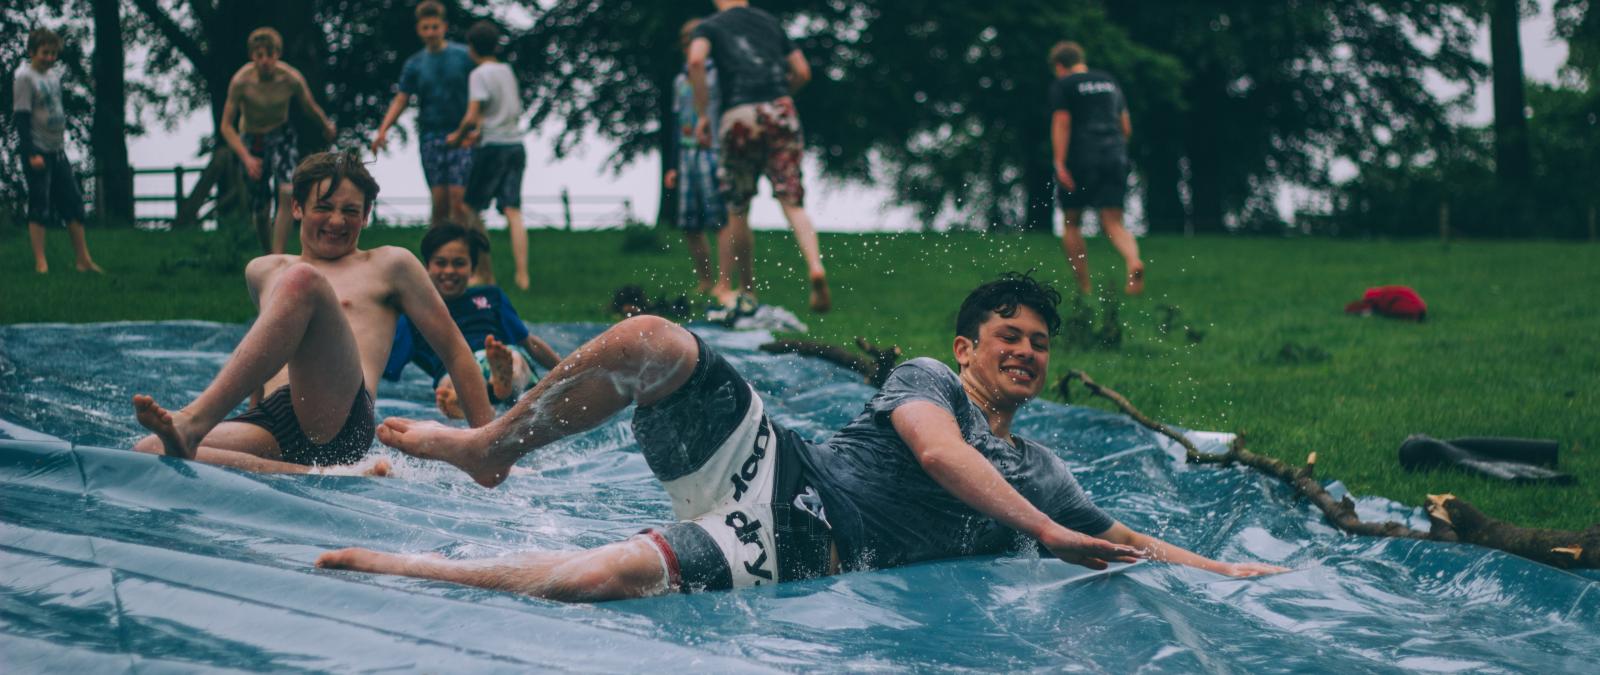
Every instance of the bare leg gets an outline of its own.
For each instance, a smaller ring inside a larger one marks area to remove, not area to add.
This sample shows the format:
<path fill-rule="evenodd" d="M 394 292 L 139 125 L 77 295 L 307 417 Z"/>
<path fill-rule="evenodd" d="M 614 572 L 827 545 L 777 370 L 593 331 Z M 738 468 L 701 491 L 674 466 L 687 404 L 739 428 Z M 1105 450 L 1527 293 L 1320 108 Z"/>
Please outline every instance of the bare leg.
<path fill-rule="evenodd" d="M 262 473 L 318 473 L 328 475 L 388 476 L 393 467 L 386 458 L 379 457 L 348 465 L 314 467 L 277 460 L 281 453 L 270 433 L 254 425 L 237 422 L 225 422 L 216 426 L 206 437 L 204 446 L 197 448 L 192 459 L 208 463 Z M 133 450 L 158 455 L 166 454 L 166 442 L 162 438 L 174 436 L 176 431 L 172 424 L 170 414 L 147 397 L 136 397 L 135 406 L 139 410 L 141 424 L 149 417 L 153 423 L 144 425 L 156 432 L 135 444 Z"/>
<path fill-rule="evenodd" d="M 514 261 L 514 282 L 519 290 L 529 290 L 530 282 L 528 263 L 528 251 L 529 245 L 520 208 L 507 207 L 503 209 L 503 213 L 507 220 L 511 241 L 511 245 Z"/>
<path fill-rule="evenodd" d="M 1107 236 L 1124 259 L 1127 273 L 1126 294 L 1136 296 L 1143 292 L 1143 278 L 1144 266 L 1140 258 L 1137 243 L 1133 235 L 1124 227 L 1123 210 L 1119 208 L 1104 208 L 1099 211 L 1102 228 Z"/>
<path fill-rule="evenodd" d="M 449 222 L 464 225 L 470 220 L 470 211 L 464 202 L 465 186 L 446 186 L 444 189 L 447 202 L 447 217 Z"/>
<path fill-rule="evenodd" d="M 277 199 L 276 212 L 273 220 L 272 253 L 281 253 L 285 252 L 289 231 L 293 222 L 292 211 L 292 185 L 279 185 L 277 191 Z"/>
<path fill-rule="evenodd" d="M 48 273 L 48 264 L 45 249 L 46 231 L 43 224 L 29 221 L 28 225 L 30 242 L 35 260 L 36 273 L 43 274 Z"/>
<path fill-rule="evenodd" d="M 753 249 L 753 235 L 750 229 L 748 211 L 738 213 L 730 209 L 727 224 L 718 235 L 719 281 L 711 292 L 724 306 L 732 306 L 738 293 L 745 293 L 754 296 Z M 736 270 L 739 275 L 740 287 L 736 290 L 733 286 L 733 275 Z"/>
<path fill-rule="evenodd" d="M 386 419 L 376 432 L 383 443 L 418 458 L 445 461 L 462 469 L 480 484 L 491 488 L 504 480 L 511 466 L 525 454 L 568 435 L 591 429 L 630 404 L 649 405 L 669 396 L 688 380 L 697 362 L 698 346 L 692 334 L 671 322 L 656 316 L 639 316 L 624 320 L 572 353 L 506 414 L 480 429 L 464 429 L 397 418 Z"/>
<path fill-rule="evenodd" d="M 179 411 L 167 412 L 148 396 L 134 396 L 137 419 L 161 440 L 165 454 L 193 459 L 204 440 L 228 412 L 287 365 L 295 389 L 294 410 L 303 430 L 313 442 L 326 442 L 339 432 L 363 377 L 357 345 L 332 288 L 316 269 L 302 262 L 283 270 L 263 294 L 260 315 L 216 378 L 194 401 Z"/>
<path fill-rule="evenodd" d="M 564 602 L 593 602 L 656 595 L 669 590 L 661 554 L 653 544 L 641 537 L 636 537 L 586 551 L 532 552 L 478 560 L 451 560 L 424 554 L 392 554 L 352 548 L 325 553 L 316 560 L 317 567 L 431 579 L 495 590 L 516 592 Z"/>
<path fill-rule="evenodd" d="M 819 313 L 825 313 L 831 309 L 831 296 L 826 279 L 826 273 L 822 264 L 819 243 L 812 221 L 802 206 L 780 202 L 784 213 L 807 265 L 811 292 L 809 304 L 812 310 Z"/>
<path fill-rule="evenodd" d="M 70 221 L 67 226 L 74 249 L 76 262 L 76 269 L 81 272 L 88 272 L 103 273 L 102 269 L 93 261 L 87 248 L 85 232 L 83 224 L 77 221 Z"/>
<path fill-rule="evenodd" d="M 492 285 L 496 283 L 492 268 L 492 255 L 482 255 L 476 266 L 473 278 L 468 282 L 475 285 Z M 476 230 L 487 235 L 486 226 L 480 211 L 469 208 L 466 210 L 467 219 L 462 225 L 468 228 Z"/>
<path fill-rule="evenodd" d="M 1087 260 L 1086 246 L 1080 230 L 1081 209 L 1063 209 L 1063 231 L 1062 242 L 1064 252 L 1073 270 L 1080 292 L 1088 296 L 1092 291 Z"/>
<path fill-rule="evenodd" d="M 465 413 L 456 390 L 450 378 L 447 374 L 440 382 L 435 389 L 436 406 L 448 419 L 465 419 Z"/>
<path fill-rule="evenodd" d="M 696 292 L 702 294 L 709 292 L 713 287 L 712 269 L 711 267 L 709 243 L 704 231 L 684 231 L 683 235 L 686 246 L 691 256 L 697 280 Z"/>
<path fill-rule="evenodd" d="M 255 189 L 251 189 L 251 218 L 257 234 L 259 244 L 263 253 L 268 254 L 273 252 L 272 245 L 273 235 L 272 207 L 270 202 L 257 203 L 253 196 Z M 271 181 L 270 177 L 263 176 L 262 180 Z"/>
<path fill-rule="evenodd" d="M 451 216 L 452 208 L 446 186 L 438 185 L 429 187 L 431 200 L 430 227 L 437 227 L 448 222 Z"/>

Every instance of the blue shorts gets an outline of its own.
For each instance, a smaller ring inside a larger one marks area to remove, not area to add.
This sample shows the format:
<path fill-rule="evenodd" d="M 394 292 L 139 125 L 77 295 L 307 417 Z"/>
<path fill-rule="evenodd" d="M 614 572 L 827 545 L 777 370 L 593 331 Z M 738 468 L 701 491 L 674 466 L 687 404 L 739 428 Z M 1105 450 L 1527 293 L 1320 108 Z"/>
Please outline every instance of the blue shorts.
<path fill-rule="evenodd" d="M 726 224 L 727 214 L 717 182 L 716 170 L 717 160 L 715 151 L 697 146 L 679 150 L 678 203 L 678 226 L 684 232 L 718 231 Z"/>
<path fill-rule="evenodd" d="M 27 157 L 23 158 L 23 169 L 27 193 L 27 222 L 43 225 L 54 225 L 66 222 L 82 222 L 84 217 L 84 202 L 75 176 L 64 152 L 57 151 L 52 153 L 43 153 L 44 167 L 35 171 L 29 164 Z"/>
<path fill-rule="evenodd" d="M 466 186 L 472 164 L 473 149 L 463 147 L 449 147 L 446 142 L 447 132 L 420 132 L 420 155 L 426 183 L 430 188 L 442 186 Z"/>
<path fill-rule="evenodd" d="M 525 148 L 520 144 L 510 145 L 481 145 L 473 150 L 470 173 L 466 184 L 465 203 L 474 210 L 481 211 L 497 200 L 500 211 L 510 208 L 520 208 L 522 179 L 526 164 Z"/>

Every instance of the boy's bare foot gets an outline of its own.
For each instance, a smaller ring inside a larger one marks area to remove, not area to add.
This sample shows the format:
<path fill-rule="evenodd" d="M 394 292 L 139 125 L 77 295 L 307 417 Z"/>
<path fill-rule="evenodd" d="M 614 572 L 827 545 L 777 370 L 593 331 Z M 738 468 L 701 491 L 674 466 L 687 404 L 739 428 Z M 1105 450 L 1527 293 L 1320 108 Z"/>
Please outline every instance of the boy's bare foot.
<path fill-rule="evenodd" d="M 104 270 L 92 261 L 81 261 L 77 263 L 76 267 L 79 272 L 93 272 L 99 274 L 104 274 Z"/>
<path fill-rule="evenodd" d="M 342 476 L 387 477 L 392 474 L 392 465 L 387 458 L 377 457 L 353 464 L 316 467 L 313 472 L 319 475 Z"/>
<path fill-rule="evenodd" d="M 1131 268 L 1128 274 L 1128 278 L 1125 290 L 1128 295 L 1135 296 L 1142 294 L 1144 287 L 1144 269 L 1142 265 Z"/>
<path fill-rule="evenodd" d="M 508 460 L 491 448 L 488 441 L 482 438 L 478 430 L 456 428 L 433 422 L 421 422 L 398 418 L 388 418 L 377 428 L 377 436 L 381 442 L 406 454 L 421 459 L 443 461 L 461 469 L 481 485 L 493 488 L 505 480 L 515 462 L 515 458 Z"/>
<path fill-rule="evenodd" d="M 135 395 L 132 400 L 138 422 L 162 441 L 165 455 L 189 459 L 194 459 L 196 452 L 193 442 L 185 429 L 189 420 L 187 415 L 181 411 L 176 413 L 170 412 L 158 405 L 151 396 L 143 395 Z"/>
<path fill-rule="evenodd" d="M 529 274 L 525 271 L 520 271 L 515 274 L 514 282 L 518 289 L 525 291 L 530 288 L 531 283 Z"/>
<path fill-rule="evenodd" d="M 810 299 L 810 306 L 813 311 L 819 313 L 827 313 L 831 308 L 831 295 L 824 272 L 811 272 L 810 277 L 811 292 Z"/>
<path fill-rule="evenodd" d="M 510 398 L 516 393 L 512 384 L 514 373 L 514 354 L 504 345 L 491 335 L 485 338 L 485 351 L 489 364 L 491 375 L 489 384 L 496 398 L 502 400 L 506 400 Z"/>
<path fill-rule="evenodd" d="M 39 274 L 47 274 L 49 270 L 48 263 L 44 262 L 36 262 L 35 271 Z"/>
<path fill-rule="evenodd" d="M 441 412 L 451 419 L 464 419 L 465 415 L 457 393 L 452 386 L 440 386 L 436 391 L 436 405 Z"/>

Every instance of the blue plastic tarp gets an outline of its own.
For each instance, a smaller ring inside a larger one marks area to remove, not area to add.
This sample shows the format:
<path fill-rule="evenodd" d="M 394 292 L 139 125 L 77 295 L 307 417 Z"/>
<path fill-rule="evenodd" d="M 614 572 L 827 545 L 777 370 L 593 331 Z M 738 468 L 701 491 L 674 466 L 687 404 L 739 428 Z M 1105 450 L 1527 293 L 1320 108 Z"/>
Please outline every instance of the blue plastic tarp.
<path fill-rule="evenodd" d="M 1295 572 L 1240 581 L 1186 568 L 1146 563 L 1099 573 L 1039 557 L 971 558 L 746 590 L 574 606 L 423 580 L 316 570 L 310 563 L 324 550 L 348 546 L 471 557 L 599 545 L 672 520 L 669 502 L 636 450 L 626 411 L 605 426 L 538 451 L 500 489 L 482 490 L 453 469 L 391 455 L 399 474 L 391 479 L 256 475 L 127 451 L 140 434 L 127 399 L 139 392 L 182 406 L 207 384 L 244 331 L 242 326 L 194 322 L 0 326 L 0 671 L 17 672 L 264 670 L 521 672 L 535 670 L 715 672 L 777 670 L 1398 671 L 1587 672 L 1600 648 L 1600 581 L 1474 546 L 1344 536 L 1277 482 L 1244 469 L 1185 466 L 1180 449 L 1116 414 L 1036 401 L 1018 418 L 1017 431 L 1058 450 L 1096 501 L 1121 521 L 1216 558 L 1273 562 Z M 764 395 L 774 419 L 818 440 L 849 421 L 873 392 L 852 373 L 812 360 L 757 352 L 762 335 L 701 330 Z M 412 369 L 401 383 L 383 383 L 379 414 L 434 418 L 428 379 Z M 564 353 L 602 328 L 591 325 L 539 325 L 532 328 Z M 1420 512 L 1380 499 L 1361 499 L 1363 516 L 1402 519 L 1426 528 Z"/>

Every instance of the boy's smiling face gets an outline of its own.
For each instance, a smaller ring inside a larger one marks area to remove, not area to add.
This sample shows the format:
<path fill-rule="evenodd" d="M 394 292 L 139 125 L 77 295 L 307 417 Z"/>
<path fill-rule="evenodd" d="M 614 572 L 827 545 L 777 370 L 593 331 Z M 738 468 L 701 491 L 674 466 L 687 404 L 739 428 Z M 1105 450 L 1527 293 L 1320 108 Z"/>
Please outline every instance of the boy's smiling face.
<path fill-rule="evenodd" d="M 473 274 L 474 269 L 467 241 L 457 238 L 439 247 L 426 262 L 428 276 L 443 299 L 451 300 L 463 295 Z"/>
<path fill-rule="evenodd" d="M 428 17 L 418 20 L 416 26 L 417 34 L 426 47 L 432 50 L 436 50 L 444 46 L 447 24 L 442 19 L 435 17 Z"/>
<path fill-rule="evenodd" d="M 33 67 L 40 72 L 46 72 L 58 61 L 60 46 L 53 44 L 42 44 L 30 54 L 30 62 Z"/>
<path fill-rule="evenodd" d="M 307 204 L 293 203 L 293 216 L 301 222 L 301 241 L 303 254 L 329 260 L 340 258 L 355 251 L 361 231 L 365 226 L 369 215 L 364 194 L 351 180 L 342 180 L 330 193 L 327 188 L 334 182 L 330 177 L 311 187 Z"/>

